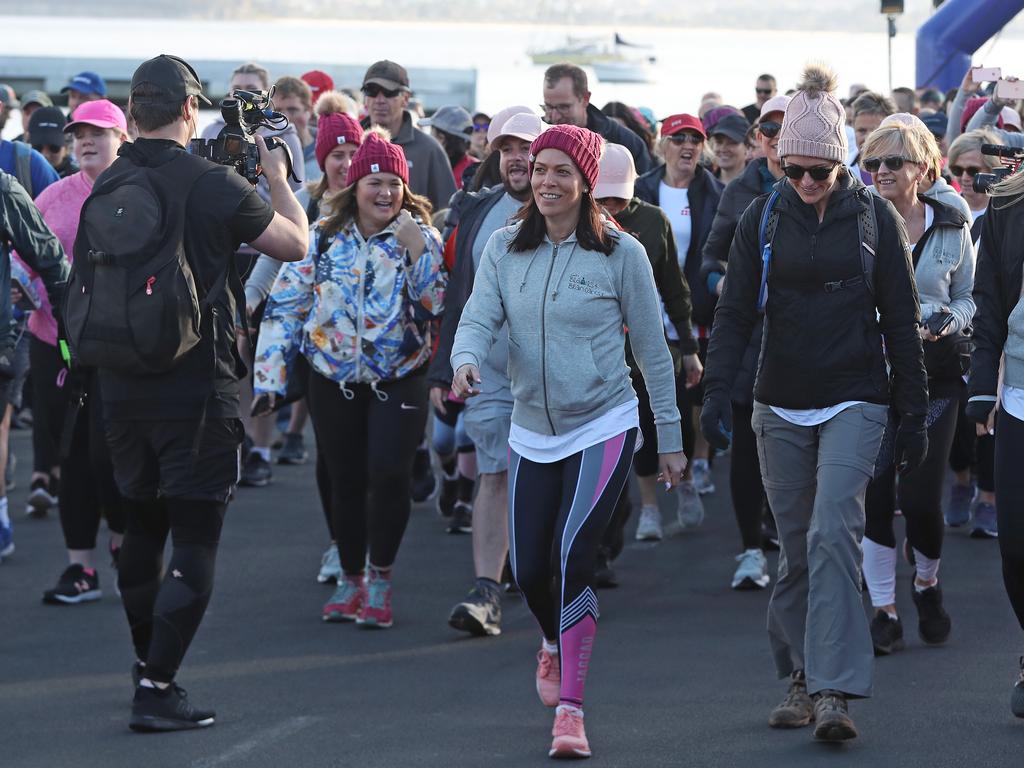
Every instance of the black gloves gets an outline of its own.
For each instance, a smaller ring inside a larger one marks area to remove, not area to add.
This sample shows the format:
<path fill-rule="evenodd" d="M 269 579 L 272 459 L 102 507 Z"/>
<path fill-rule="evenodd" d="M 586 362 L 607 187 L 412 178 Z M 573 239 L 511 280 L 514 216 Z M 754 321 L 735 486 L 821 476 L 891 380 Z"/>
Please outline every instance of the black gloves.
<path fill-rule="evenodd" d="M 969 419 L 977 424 L 986 425 L 993 409 L 996 403 L 994 398 L 990 400 L 984 399 L 977 399 L 971 398 L 965 406 L 965 412 Z"/>
<path fill-rule="evenodd" d="M 919 467 L 925 459 L 928 449 L 928 439 L 924 416 L 903 416 L 900 420 L 894 442 L 894 456 L 896 467 L 900 474 L 905 474 Z"/>
<path fill-rule="evenodd" d="M 701 431 L 709 444 L 718 450 L 724 450 L 730 445 L 732 434 L 732 424 L 731 403 L 729 397 L 723 393 L 713 392 L 706 392 L 700 418 Z"/>

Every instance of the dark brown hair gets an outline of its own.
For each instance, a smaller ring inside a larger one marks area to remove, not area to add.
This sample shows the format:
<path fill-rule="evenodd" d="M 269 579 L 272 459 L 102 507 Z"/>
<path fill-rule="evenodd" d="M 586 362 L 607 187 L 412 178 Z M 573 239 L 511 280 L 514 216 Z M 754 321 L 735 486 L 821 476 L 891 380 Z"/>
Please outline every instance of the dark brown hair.
<path fill-rule="evenodd" d="M 350 222 L 355 221 L 358 214 L 358 208 L 355 190 L 358 182 L 348 186 L 336 195 L 329 196 L 326 201 L 331 209 L 324 224 L 322 237 L 332 237 Z M 426 197 L 413 193 L 407 184 L 403 180 L 403 197 L 402 208 L 409 211 L 414 217 L 418 216 L 425 223 L 431 223 L 432 205 Z"/>
<path fill-rule="evenodd" d="M 293 96 L 298 97 L 306 108 L 311 110 L 313 105 L 312 98 L 312 92 L 308 84 L 299 78 L 291 76 L 282 76 L 275 82 L 275 97 L 286 98 Z"/>
<path fill-rule="evenodd" d="M 183 116 L 184 101 L 149 103 L 142 104 L 138 103 L 132 98 L 129 104 L 131 117 L 140 132 L 150 132 L 158 130 L 174 122 Z M 136 87 L 132 92 L 133 97 L 146 99 L 159 98 L 165 91 L 146 84 L 142 84 Z"/>
<path fill-rule="evenodd" d="M 590 192 L 583 194 L 580 206 L 580 215 L 576 231 L 577 243 L 587 250 L 600 252 L 609 255 L 613 252 L 618 240 L 617 236 L 606 228 L 601 216 L 601 210 Z M 514 217 L 514 221 L 523 223 L 509 244 L 509 252 L 522 252 L 535 249 L 543 242 L 547 232 L 545 218 L 537 208 L 532 195 L 529 199 Z"/>
<path fill-rule="evenodd" d="M 562 79 L 567 77 L 571 79 L 574 95 L 581 99 L 586 97 L 589 91 L 587 73 L 580 67 L 570 63 L 561 63 L 550 66 L 545 73 L 544 78 L 548 87 L 553 87 Z"/>
<path fill-rule="evenodd" d="M 654 136 L 648 127 L 640 122 L 635 115 L 632 108 L 621 102 L 613 101 L 605 104 L 601 111 L 609 117 L 615 117 L 621 119 L 629 130 L 642 139 L 647 146 L 649 151 L 654 152 Z"/>

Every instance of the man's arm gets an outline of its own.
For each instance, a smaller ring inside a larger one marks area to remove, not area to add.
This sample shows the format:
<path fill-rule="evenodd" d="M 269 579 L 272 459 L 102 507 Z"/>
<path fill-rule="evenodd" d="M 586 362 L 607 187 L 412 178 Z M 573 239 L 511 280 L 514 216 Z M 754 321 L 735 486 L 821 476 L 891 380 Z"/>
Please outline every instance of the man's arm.
<path fill-rule="evenodd" d="M 308 247 L 308 227 L 306 215 L 287 182 L 287 161 L 282 151 L 269 151 L 263 138 L 257 135 L 256 140 L 259 147 L 261 164 L 271 192 L 271 205 L 275 212 L 273 219 L 260 236 L 252 240 L 250 245 L 260 252 L 280 261 L 288 262 L 301 260 L 306 254 Z"/>

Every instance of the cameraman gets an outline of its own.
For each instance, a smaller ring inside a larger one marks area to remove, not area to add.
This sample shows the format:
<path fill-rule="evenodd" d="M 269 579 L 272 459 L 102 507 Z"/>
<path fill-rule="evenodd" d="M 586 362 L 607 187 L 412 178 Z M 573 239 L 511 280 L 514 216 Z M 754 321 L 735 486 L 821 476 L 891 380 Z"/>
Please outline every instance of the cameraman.
<path fill-rule="evenodd" d="M 173 679 L 203 616 L 212 591 L 215 556 L 226 507 L 237 479 L 241 427 L 239 419 L 239 383 L 245 372 L 234 345 L 234 325 L 243 300 L 231 289 L 221 291 L 211 308 L 213 329 L 167 373 L 140 376 L 100 367 L 99 376 L 115 478 L 126 503 L 127 526 L 120 560 L 119 585 L 138 660 L 133 670 L 137 682 L 130 725 L 133 730 L 177 730 L 212 725 L 215 713 L 194 709 Z M 269 151 L 263 139 L 257 137 L 262 167 L 272 196 L 270 205 L 234 170 L 185 154 L 189 161 L 210 166 L 182 196 L 188 195 L 182 243 L 201 297 L 209 295 L 242 241 L 284 262 L 302 259 L 308 244 L 306 216 L 287 184 L 285 152 Z M 179 57 L 161 55 L 141 64 L 132 77 L 130 111 L 140 133 L 137 142 L 125 145 L 107 175 L 128 164 L 160 170 L 169 179 L 195 129 L 202 89 L 194 69 Z M 162 556 L 168 533 L 172 536 L 171 558 L 162 582 Z M 85 227 L 75 248 L 85 246 Z"/>

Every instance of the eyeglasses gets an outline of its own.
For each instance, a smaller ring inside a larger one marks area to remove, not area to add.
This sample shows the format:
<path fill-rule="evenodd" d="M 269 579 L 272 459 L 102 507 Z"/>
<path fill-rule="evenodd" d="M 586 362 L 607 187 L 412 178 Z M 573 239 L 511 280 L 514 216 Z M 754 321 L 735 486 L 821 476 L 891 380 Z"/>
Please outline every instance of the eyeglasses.
<path fill-rule="evenodd" d="M 783 172 L 789 179 L 796 180 L 801 180 L 805 173 L 810 175 L 813 180 L 818 181 L 825 181 L 839 165 L 835 164 L 826 167 L 818 166 L 807 168 L 797 165 L 789 164 L 782 167 Z"/>
<path fill-rule="evenodd" d="M 696 133 L 680 133 L 666 137 L 670 142 L 676 145 L 682 145 L 687 144 L 698 145 L 704 142 L 704 137 Z"/>
<path fill-rule="evenodd" d="M 365 96 L 369 98 L 375 98 L 379 95 L 383 94 L 387 98 L 395 98 L 402 92 L 401 89 L 387 89 L 373 83 L 363 86 L 362 91 Z"/>
<path fill-rule="evenodd" d="M 949 168 L 954 177 L 961 177 L 966 173 L 969 177 L 973 178 L 978 174 L 984 171 L 984 168 L 972 167 L 964 167 L 956 165 L 950 165 Z"/>
<path fill-rule="evenodd" d="M 778 135 L 781 130 L 782 124 L 774 121 L 764 121 L 759 123 L 757 127 L 761 134 L 767 138 L 772 138 Z"/>
<path fill-rule="evenodd" d="M 863 161 L 863 166 L 869 173 L 875 173 L 879 170 L 882 163 L 891 171 L 897 171 L 901 169 L 906 162 L 915 162 L 907 158 L 896 156 L 881 158 L 871 158 Z"/>
<path fill-rule="evenodd" d="M 544 103 L 540 105 L 540 107 L 546 115 L 554 113 L 558 113 L 564 116 L 568 114 L 573 108 L 574 104 L 570 103 L 566 103 L 554 105 Z"/>
<path fill-rule="evenodd" d="M 480 123 L 473 123 L 473 130 L 476 132 L 485 132 L 489 130 L 490 124 L 489 122 L 484 122 Z"/>
<path fill-rule="evenodd" d="M 770 97 L 773 91 L 774 90 L 770 88 L 766 89 L 760 88 L 755 88 L 756 93 L 759 95 L 768 96 Z"/>

